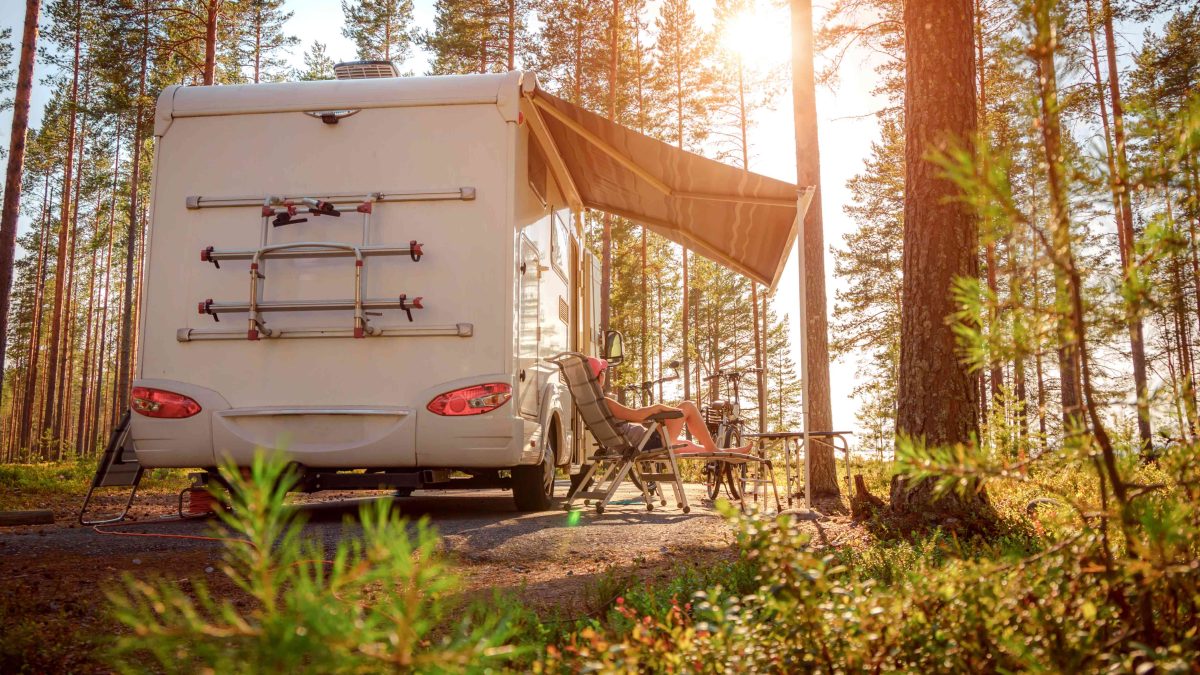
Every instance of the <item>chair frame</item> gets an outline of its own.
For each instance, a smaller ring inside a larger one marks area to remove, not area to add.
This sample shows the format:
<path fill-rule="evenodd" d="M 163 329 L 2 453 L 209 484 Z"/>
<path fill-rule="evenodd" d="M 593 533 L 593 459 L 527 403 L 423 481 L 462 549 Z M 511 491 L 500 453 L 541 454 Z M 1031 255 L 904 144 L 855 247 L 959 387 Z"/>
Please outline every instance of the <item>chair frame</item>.
<path fill-rule="evenodd" d="M 573 402 L 600 449 L 587 458 L 590 466 L 568 494 L 566 509 L 570 510 L 577 499 L 596 499 L 596 513 L 602 513 L 626 478 L 632 474 L 640 484 L 647 511 L 653 511 L 655 492 L 663 506 L 668 502 L 659 482 L 669 483 L 674 490 L 677 506 L 685 513 L 690 513 L 690 508 L 679 471 L 680 459 L 727 462 L 732 465 L 753 462 L 762 464 L 770 478 L 777 509 L 782 511 L 771 460 L 750 454 L 731 452 L 677 453 L 682 444 L 672 446 L 663 421 L 684 417 L 681 410 L 666 411 L 647 416 L 647 431 L 635 445 L 617 431 L 618 423 L 604 403 L 605 398 L 597 376 L 590 372 L 586 356 L 578 352 L 562 352 L 545 360 L 557 366 L 572 392 Z M 663 446 L 650 451 L 642 450 L 654 434 L 659 434 Z M 598 477 L 595 490 L 588 490 L 589 482 Z M 653 492 L 647 488 L 650 480 L 656 482 Z M 744 511 L 746 498 L 743 494 L 741 504 Z"/>

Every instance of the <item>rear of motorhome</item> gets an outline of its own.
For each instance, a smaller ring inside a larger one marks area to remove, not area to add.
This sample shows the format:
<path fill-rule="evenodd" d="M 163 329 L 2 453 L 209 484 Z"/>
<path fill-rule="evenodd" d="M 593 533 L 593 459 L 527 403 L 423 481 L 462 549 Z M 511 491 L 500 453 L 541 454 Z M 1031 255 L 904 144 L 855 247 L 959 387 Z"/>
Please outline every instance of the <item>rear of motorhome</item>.
<path fill-rule="evenodd" d="M 511 487 L 519 509 L 543 509 L 551 504 L 556 469 L 578 476 L 591 445 L 549 357 L 568 350 L 620 360 L 620 335 L 600 333 L 600 265 L 582 244 L 582 209 L 592 208 L 623 216 L 774 289 L 812 191 L 683 152 L 545 93 L 528 73 L 435 77 L 354 79 L 372 69 L 338 68 L 353 79 L 212 87 L 169 87 L 160 95 L 156 116 L 152 201 L 138 316 L 137 361 L 129 415 L 113 435 L 92 487 L 133 486 L 147 467 L 197 467 L 204 482 L 227 460 L 245 466 L 259 449 L 285 453 L 301 472 L 300 490 Z"/>
<path fill-rule="evenodd" d="M 137 459 L 143 467 L 214 467 L 226 459 L 247 465 L 258 448 L 282 451 L 311 474 L 310 489 L 362 486 L 453 487 L 452 472 L 475 477 L 464 484 L 512 485 L 519 507 L 544 508 L 555 466 L 579 468 L 580 446 L 568 393 L 541 358 L 570 349 L 595 354 L 599 348 L 597 264 L 582 246 L 580 212 L 568 205 L 522 112 L 522 73 L 494 75 L 308 82 L 248 86 L 167 88 L 159 99 L 155 128 L 157 143 L 130 432 Z M 372 469 L 371 479 L 343 472 Z"/>

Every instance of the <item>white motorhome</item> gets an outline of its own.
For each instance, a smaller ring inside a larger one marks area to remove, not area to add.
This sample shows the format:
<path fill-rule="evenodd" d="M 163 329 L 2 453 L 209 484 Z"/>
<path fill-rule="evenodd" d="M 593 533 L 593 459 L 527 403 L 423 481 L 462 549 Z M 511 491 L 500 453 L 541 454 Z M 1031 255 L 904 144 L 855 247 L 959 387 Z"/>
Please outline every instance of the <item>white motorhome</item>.
<path fill-rule="evenodd" d="M 777 281 L 808 193 L 795 187 L 674 150 L 540 92 L 532 74 L 510 74 L 345 80 L 214 87 L 169 87 L 159 97 L 154 133 L 157 141 L 128 436 L 140 467 L 215 467 L 227 457 L 247 465 L 258 447 L 283 451 L 306 472 L 302 489 L 511 487 L 519 509 L 540 509 L 549 506 L 556 466 L 577 474 L 588 447 L 556 372 L 540 359 L 568 349 L 597 355 L 605 348 L 599 325 L 599 263 L 583 246 L 581 210 L 590 206 L 641 219 L 662 233 L 772 286 Z M 704 223 L 705 217 L 734 224 L 726 233 Z M 761 231 L 746 234 L 750 222 L 770 221 Z M 663 203 L 644 194 L 647 182 Z"/>

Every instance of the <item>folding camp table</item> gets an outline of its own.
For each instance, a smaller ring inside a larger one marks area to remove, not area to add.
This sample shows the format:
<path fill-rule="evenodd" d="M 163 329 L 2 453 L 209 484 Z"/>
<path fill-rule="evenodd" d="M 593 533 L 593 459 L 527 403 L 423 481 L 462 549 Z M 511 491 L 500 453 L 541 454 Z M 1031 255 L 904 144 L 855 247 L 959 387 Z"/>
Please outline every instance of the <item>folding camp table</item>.
<path fill-rule="evenodd" d="M 798 488 L 803 481 L 807 497 L 809 480 L 807 449 L 804 446 L 805 432 L 787 431 L 744 434 L 745 438 L 763 441 L 781 441 L 783 446 L 783 454 L 788 507 L 791 508 L 794 499 L 799 496 Z M 846 437 L 852 435 L 852 431 L 810 431 L 806 433 L 811 443 L 819 443 L 832 447 L 836 451 L 840 451 L 844 454 L 847 486 L 849 489 L 850 471 L 850 448 Z M 811 500 L 806 498 L 806 505 L 810 505 Z"/>

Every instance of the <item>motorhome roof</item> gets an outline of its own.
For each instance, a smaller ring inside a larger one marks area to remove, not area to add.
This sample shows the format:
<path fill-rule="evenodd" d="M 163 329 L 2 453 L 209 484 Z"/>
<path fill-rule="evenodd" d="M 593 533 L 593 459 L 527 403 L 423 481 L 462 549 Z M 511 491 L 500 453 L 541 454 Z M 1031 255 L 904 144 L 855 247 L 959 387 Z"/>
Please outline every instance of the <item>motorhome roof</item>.
<path fill-rule="evenodd" d="M 518 72 L 494 74 L 309 81 L 218 86 L 170 86 L 159 97 L 155 123 L 155 136 L 164 135 L 175 118 L 299 111 L 320 111 L 409 106 L 502 103 L 511 98 L 514 114 L 522 74 Z"/>

